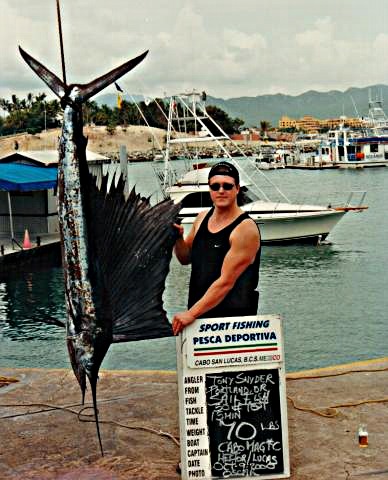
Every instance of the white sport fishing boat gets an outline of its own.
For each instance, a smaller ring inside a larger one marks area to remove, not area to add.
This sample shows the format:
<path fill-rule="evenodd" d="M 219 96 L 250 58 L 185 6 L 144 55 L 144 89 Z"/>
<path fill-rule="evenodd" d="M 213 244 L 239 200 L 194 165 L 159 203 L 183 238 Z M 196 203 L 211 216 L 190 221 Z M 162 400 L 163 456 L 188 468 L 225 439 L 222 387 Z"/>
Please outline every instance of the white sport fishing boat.
<path fill-rule="evenodd" d="M 382 98 L 373 100 L 370 95 L 368 116 L 361 119 L 364 125 L 362 130 L 346 127 L 345 123 L 346 117 L 341 117 L 342 123 L 335 129 L 329 130 L 326 136 L 310 141 L 310 145 L 305 142 L 296 142 L 296 153 L 292 168 L 296 166 L 322 168 L 351 168 L 388 167 L 388 119 L 383 109 Z M 307 152 L 303 152 L 303 146 L 310 147 Z"/>
<path fill-rule="evenodd" d="M 249 159 L 211 117 L 206 112 L 204 96 L 195 91 L 187 94 L 176 95 L 170 99 L 167 139 L 164 170 L 157 172 L 164 196 L 169 197 L 175 202 L 182 202 L 180 215 L 187 234 L 199 212 L 212 207 L 208 185 L 208 174 L 211 167 L 205 164 L 198 164 L 198 158 L 202 158 L 200 151 L 194 152 L 196 160 L 183 176 L 178 177 L 172 169 L 169 158 L 174 145 L 182 145 L 187 150 L 185 158 L 206 141 L 210 143 L 222 153 L 222 158 L 232 162 L 240 170 L 241 188 L 239 203 L 244 210 L 248 212 L 259 226 L 263 243 L 317 243 L 324 240 L 345 214 L 350 211 L 361 211 L 366 208 L 362 206 L 365 192 L 352 192 L 345 203 L 337 206 L 326 205 L 293 204 L 270 180 L 264 173 L 255 167 L 255 158 Z M 248 169 L 264 178 L 281 197 L 281 201 L 271 201 L 269 197 L 248 172 Z M 239 149 L 239 160 L 231 156 L 225 145 L 227 141 L 232 142 L 234 150 Z M 200 134 L 188 134 L 183 131 L 188 125 L 202 128 Z M 357 193 L 359 200 L 355 206 L 350 203 L 354 197 Z M 215 128 L 219 133 L 214 135 Z M 177 129 L 173 126 L 177 123 Z"/>

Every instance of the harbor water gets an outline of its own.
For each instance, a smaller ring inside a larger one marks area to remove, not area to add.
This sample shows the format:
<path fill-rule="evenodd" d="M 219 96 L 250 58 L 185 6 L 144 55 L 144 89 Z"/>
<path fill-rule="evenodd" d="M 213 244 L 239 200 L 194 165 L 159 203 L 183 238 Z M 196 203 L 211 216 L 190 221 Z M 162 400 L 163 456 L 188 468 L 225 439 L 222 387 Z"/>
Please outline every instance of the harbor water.
<path fill-rule="evenodd" d="M 260 295 L 259 314 L 282 314 L 285 340 L 286 367 L 289 372 L 379 357 L 388 356 L 388 250 L 387 246 L 388 218 L 388 168 L 373 168 L 361 170 L 306 171 L 290 170 L 276 170 L 265 173 L 293 201 L 308 203 L 320 203 L 334 194 L 346 199 L 349 191 L 368 191 L 364 202 L 370 209 L 361 213 L 347 213 L 335 228 L 326 243 L 316 246 L 263 246 L 259 285 Z M 65 319 L 63 273 L 59 267 L 47 270 L 30 272 L 11 276 L 0 282 L 0 366 L 61 368 L 69 366 L 63 329 L 47 324 L 44 319 Z M 114 369 L 175 369 L 175 338 L 161 339 L 112 345 L 101 368 Z M 165 307 L 170 320 L 175 312 L 185 308 L 190 267 L 183 267 L 173 258 L 164 296 Z M 154 194 L 158 189 L 152 165 L 147 162 L 129 165 L 129 177 L 143 195 Z"/>

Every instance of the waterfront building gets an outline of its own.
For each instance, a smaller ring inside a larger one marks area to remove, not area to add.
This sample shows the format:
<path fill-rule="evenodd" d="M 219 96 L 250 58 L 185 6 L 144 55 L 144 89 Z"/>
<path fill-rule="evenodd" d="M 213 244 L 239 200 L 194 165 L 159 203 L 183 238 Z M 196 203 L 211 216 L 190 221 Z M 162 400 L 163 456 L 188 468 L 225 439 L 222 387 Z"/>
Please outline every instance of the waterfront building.
<path fill-rule="evenodd" d="M 21 234 L 27 229 L 32 234 L 58 233 L 57 198 L 56 178 L 57 174 L 58 152 L 54 150 L 34 151 L 21 151 L 17 150 L 0 158 L 0 235 Z M 101 176 L 103 162 L 110 161 L 105 157 L 93 152 L 87 151 L 87 157 L 91 171 L 97 176 Z"/>
<path fill-rule="evenodd" d="M 287 116 L 282 116 L 278 123 L 279 128 L 282 129 L 293 128 L 297 130 L 302 130 L 307 133 L 317 133 L 321 130 L 334 129 L 342 125 L 351 128 L 360 128 L 365 127 L 365 121 L 362 119 L 342 116 L 338 118 L 324 119 L 318 119 L 310 115 L 306 115 L 298 119 L 293 119 Z"/>

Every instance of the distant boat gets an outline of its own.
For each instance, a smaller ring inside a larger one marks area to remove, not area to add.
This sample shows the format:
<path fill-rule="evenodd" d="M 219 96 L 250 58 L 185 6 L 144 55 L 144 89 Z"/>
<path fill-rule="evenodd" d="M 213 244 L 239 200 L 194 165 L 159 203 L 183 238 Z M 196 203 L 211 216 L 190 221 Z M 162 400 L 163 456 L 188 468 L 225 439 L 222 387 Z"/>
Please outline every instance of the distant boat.
<path fill-rule="evenodd" d="M 364 124 L 364 128 L 360 131 L 343 126 L 346 117 L 342 117 L 343 123 L 337 128 L 329 131 L 327 135 L 310 140 L 310 145 L 314 145 L 309 153 L 304 153 L 300 142 L 296 142 L 296 154 L 292 166 L 300 164 L 307 167 L 320 168 L 324 166 L 342 168 L 356 168 L 388 166 L 388 120 L 383 109 L 382 100 L 378 99 L 372 100 L 370 96 L 369 101 L 369 111 L 368 116 L 361 119 Z"/>
<path fill-rule="evenodd" d="M 372 132 L 362 135 L 355 133 L 348 129 L 341 128 L 328 133 L 328 139 L 330 151 L 331 162 L 343 168 L 356 167 L 371 167 L 388 166 L 388 134 L 384 135 L 377 135 Z"/>

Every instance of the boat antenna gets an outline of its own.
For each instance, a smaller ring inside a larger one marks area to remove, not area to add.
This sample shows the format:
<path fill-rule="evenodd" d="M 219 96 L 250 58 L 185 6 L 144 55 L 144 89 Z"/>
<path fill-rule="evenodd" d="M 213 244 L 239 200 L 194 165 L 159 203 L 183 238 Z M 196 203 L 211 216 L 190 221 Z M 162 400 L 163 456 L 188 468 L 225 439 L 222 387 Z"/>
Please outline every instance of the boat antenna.
<path fill-rule="evenodd" d="M 350 95 L 351 100 L 353 104 L 353 106 L 355 110 L 355 112 L 358 118 L 360 118 L 359 112 L 358 112 L 356 104 L 352 95 Z"/>
<path fill-rule="evenodd" d="M 58 27 L 60 44 L 61 58 L 62 69 L 63 81 L 65 85 L 67 85 L 66 78 L 65 61 L 64 54 L 63 39 L 62 30 L 61 17 L 60 8 L 60 4 L 59 0 L 56 0 L 57 12 Z"/>

